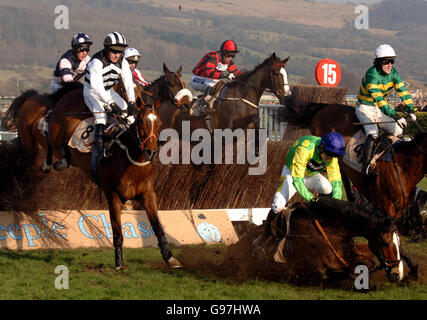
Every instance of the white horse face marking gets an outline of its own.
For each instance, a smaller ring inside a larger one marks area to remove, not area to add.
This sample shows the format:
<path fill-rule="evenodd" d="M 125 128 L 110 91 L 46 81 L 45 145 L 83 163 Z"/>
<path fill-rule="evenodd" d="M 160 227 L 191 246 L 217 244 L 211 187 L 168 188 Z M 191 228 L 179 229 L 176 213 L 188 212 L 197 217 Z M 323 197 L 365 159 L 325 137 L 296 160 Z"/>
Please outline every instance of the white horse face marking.
<path fill-rule="evenodd" d="M 151 113 L 147 116 L 149 120 L 153 122 L 154 121 L 158 118 L 157 117 L 154 113 Z"/>
<path fill-rule="evenodd" d="M 397 233 L 395 231 L 393 234 L 393 242 L 396 248 L 397 252 L 397 259 L 400 260 L 400 249 L 399 251 L 400 245 L 400 239 Z M 398 266 L 399 280 L 400 281 L 403 279 L 404 275 L 404 270 L 403 263 L 404 262 L 400 261 Z"/>
<path fill-rule="evenodd" d="M 281 75 L 282 74 L 284 82 L 284 86 L 285 96 L 290 96 L 292 95 L 288 82 L 288 76 L 286 71 L 284 67 L 283 66 L 280 70 Z"/>

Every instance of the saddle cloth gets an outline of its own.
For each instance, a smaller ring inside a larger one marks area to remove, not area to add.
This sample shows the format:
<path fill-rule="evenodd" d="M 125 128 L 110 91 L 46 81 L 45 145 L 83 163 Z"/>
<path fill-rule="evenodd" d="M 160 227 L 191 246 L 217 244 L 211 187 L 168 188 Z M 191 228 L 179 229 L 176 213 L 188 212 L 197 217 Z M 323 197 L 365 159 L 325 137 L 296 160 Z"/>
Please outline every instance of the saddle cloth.
<path fill-rule="evenodd" d="M 48 111 L 45 116 L 41 118 L 38 124 L 38 128 L 43 136 L 48 137 L 49 125 L 51 116 L 53 112 L 53 109 L 52 109 Z"/>
<path fill-rule="evenodd" d="M 92 146 L 95 140 L 95 118 L 91 117 L 86 119 L 82 121 L 73 134 L 68 143 L 68 146 L 74 148 L 78 149 L 79 152 L 86 153 L 92 152 Z"/>
<path fill-rule="evenodd" d="M 346 149 L 346 153 L 343 158 L 343 162 L 350 167 L 356 171 L 361 172 L 363 165 L 362 161 L 364 144 L 366 140 L 366 136 L 363 130 L 359 130 L 356 134 L 352 136 L 347 145 Z M 391 157 L 391 153 L 390 150 L 387 150 L 383 153 L 379 151 L 377 157 L 380 158 L 376 160 L 390 161 Z M 393 144 L 401 141 L 399 138 L 389 135 L 388 134 L 388 138 L 389 138 Z M 375 143 L 374 150 L 378 149 L 378 143 Z M 379 143 L 380 138 L 376 139 Z"/>

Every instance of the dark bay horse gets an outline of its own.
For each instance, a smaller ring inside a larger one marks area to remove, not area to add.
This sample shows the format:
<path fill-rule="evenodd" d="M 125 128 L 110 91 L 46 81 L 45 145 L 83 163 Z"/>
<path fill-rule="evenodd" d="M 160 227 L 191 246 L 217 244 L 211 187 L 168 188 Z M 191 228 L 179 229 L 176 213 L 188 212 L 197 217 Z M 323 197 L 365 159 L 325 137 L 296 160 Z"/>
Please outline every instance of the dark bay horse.
<path fill-rule="evenodd" d="M 290 57 L 282 60 L 274 53 L 250 72 L 244 72 L 231 82 L 224 87 L 224 94 L 215 111 L 212 115 L 213 128 L 218 129 L 229 129 L 233 130 L 238 128 L 245 129 L 251 127 L 259 131 L 259 116 L 258 105 L 264 90 L 269 89 L 280 99 L 290 93 L 285 66 Z M 175 110 L 169 108 L 168 114 L 175 112 L 170 121 L 172 127 L 177 129 L 181 128 L 180 121 L 189 119 L 187 114 L 182 114 L 181 110 Z M 205 120 L 204 125 L 208 129 L 210 124 Z M 199 125 L 193 126 L 192 123 L 192 128 L 200 127 Z M 195 99 L 191 102 L 194 104 L 197 99 Z"/>
<path fill-rule="evenodd" d="M 14 126 L 17 128 L 18 136 L 29 150 L 35 155 L 38 151 L 40 145 L 47 153 L 47 157 L 45 162 L 40 169 L 44 172 L 48 172 L 52 166 L 52 154 L 60 160 L 64 156 L 61 150 L 57 150 L 53 153 L 48 143 L 47 136 L 44 135 L 39 128 L 40 121 L 54 106 L 61 97 L 72 90 L 82 89 L 82 84 L 78 82 L 65 83 L 64 87 L 59 90 L 54 94 L 41 94 L 34 90 L 27 90 L 19 96 L 14 99 L 7 111 L 2 124 L 7 128 Z"/>
<path fill-rule="evenodd" d="M 157 208 L 157 198 L 154 191 L 155 173 L 151 161 L 158 150 L 157 140 L 161 124 L 157 109 L 160 101 L 156 100 L 155 106 L 142 104 L 135 116 L 135 121 L 124 134 L 120 136 L 120 144 L 115 144 L 111 150 L 111 156 L 98 166 L 98 184 L 104 193 L 108 202 L 111 223 L 113 231 L 113 243 L 115 250 L 115 261 L 116 269 L 123 269 L 124 265 L 123 252 L 123 240 L 121 220 L 121 208 L 123 203 L 128 200 L 137 200 L 145 208 L 148 218 L 156 236 L 163 258 L 171 268 L 180 268 L 181 264 L 173 256 L 158 217 Z M 54 150 L 62 147 L 70 138 L 81 121 L 91 116 L 88 112 L 81 91 L 75 90 L 64 96 L 57 104 L 51 120 L 51 128 L 49 136 L 49 141 Z M 81 153 L 76 149 L 70 147 L 73 165 L 78 166 L 89 178 L 93 179 L 92 172 L 90 167 L 91 153 Z"/>
<path fill-rule="evenodd" d="M 361 194 L 381 212 L 395 218 L 400 218 L 406 209 L 413 201 L 417 185 L 427 172 L 427 135 L 423 133 L 417 135 L 412 142 L 400 142 L 398 146 L 394 148 L 394 160 L 388 162 L 379 160 L 376 163 L 376 169 L 380 176 L 365 178 L 360 173 L 344 163 L 343 156 L 339 158 L 340 167 L 343 174 L 343 181 L 348 177 Z M 299 119 L 306 118 L 310 124 L 310 129 L 314 135 L 321 136 L 332 130 L 342 134 L 347 144 L 353 135 L 362 128 L 353 124 L 359 122 L 355 114 L 355 108 L 344 104 L 312 104 L 307 106 L 304 111 L 299 111 Z M 401 247 L 402 256 L 411 268 L 410 275 L 417 278 L 418 263 Z M 349 184 L 346 185 L 346 193 L 350 196 Z M 289 105 L 291 109 L 298 110 L 299 106 Z"/>
<path fill-rule="evenodd" d="M 400 256 L 400 239 L 393 219 L 387 216 L 375 215 L 354 203 L 334 199 L 330 197 L 321 195 L 318 202 L 307 205 L 295 204 L 290 221 L 290 233 L 284 246 L 279 246 L 278 250 L 282 250 L 282 260 L 293 275 L 301 279 L 313 277 L 326 278 L 339 278 L 354 276 L 356 266 L 362 264 L 371 267 L 376 263 L 375 258 L 379 261 L 380 267 L 385 269 L 388 279 L 393 282 L 401 281 L 404 275 L 403 266 Z M 272 222 L 271 230 L 276 239 L 282 239 L 286 234 L 286 221 L 282 215 L 277 215 Z M 353 241 L 355 237 L 362 237 L 368 240 L 368 244 L 357 244 Z M 272 247 L 277 248 L 277 243 Z"/>

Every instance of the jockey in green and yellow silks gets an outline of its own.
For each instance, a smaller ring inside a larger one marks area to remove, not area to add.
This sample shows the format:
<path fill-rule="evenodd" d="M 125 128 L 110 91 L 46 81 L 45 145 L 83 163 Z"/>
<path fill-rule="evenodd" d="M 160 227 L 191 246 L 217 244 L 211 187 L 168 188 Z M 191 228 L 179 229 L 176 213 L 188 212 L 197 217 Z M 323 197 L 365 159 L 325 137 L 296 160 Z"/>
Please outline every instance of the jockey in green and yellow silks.
<path fill-rule="evenodd" d="M 362 80 L 362 83 L 358 95 L 358 102 L 356 106 L 356 117 L 363 123 L 370 123 L 363 126 L 367 137 L 364 149 L 362 174 L 366 176 L 373 176 L 378 175 L 370 164 L 370 160 L 372 156 L 372 148 L 379 131 L 378 126 L 395 136 L 399 136 L 403 134 L 403 130 L 407 125 L 406 120 L 398 115 L 385 99 L 394 87 L 406 107 L 406 110 L 412 122 L 416 120 L 412 98 L 403 81 L 396 70 L 393 66 L 396 56 L 394 49 L 386 44 L 382 44 L 376 50 L 374 56 L 374 64 L 366 73 Z"/>
<path fill-rule="evenodd" d="M 330 132 L 321 138 L 316 136 L 303 136 L 292 145 L 289 150 L 281 174 L 281 183 L 275 194 L 272 206 L 272 209 L 276 214 L 285 209 L 286 205 L 295 193 L 298 192 L 304 200 L 308 202 L 316 200 L 315 196 L 311 191 L 321 194 L 331 194 L 333 198 L 341 199 L 342 195 L 342 184 L 340 171 L 337 157 L 345 154 L 345 142 L 343 137 L 338 132 Z M 326 171 L 328 178 L 325 178 L 321 173 Z"/>

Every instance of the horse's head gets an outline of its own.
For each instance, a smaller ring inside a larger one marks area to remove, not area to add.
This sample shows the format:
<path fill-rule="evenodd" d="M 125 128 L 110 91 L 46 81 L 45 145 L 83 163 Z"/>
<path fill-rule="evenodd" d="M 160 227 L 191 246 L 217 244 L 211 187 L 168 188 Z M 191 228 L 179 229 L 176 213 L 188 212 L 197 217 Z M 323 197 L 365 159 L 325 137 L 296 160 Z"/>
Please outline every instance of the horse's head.
<path fill-rule="evenodd" d="M 185 84 L 181 78 L 182 66 L 175 72 L 171 72 L 167 67 L 164 62 L 163 69 L 167 85 L 169 99 L 172 100 L 177 107 L 186 109 L 189 108 L 191 102 L 193 98 L 191 91 L 185 88 Z"/>
<path fill-rule="evenodd" d="M 395 225 L 389 216 L 381 220 L 383 221 L 374 227 L 369 240 L 369 247 L 378 259 L 380 261 L 381 267 L 385 269 L 388 279 L 392 282 L 398 282 L 402 280 L 404 276 L 404 268 L 400 253 L 400 238 Z"/>
<path fill-rule="evenodd" d="M 274 52 L 270 58 L 271 60 L 271 68 L 270 72 L 271 78 L 271 86 L 270 88 L 281 102 L 285 97 L 292 95 L 289 85 L 288 80 L 287 70 L 286 72 L 285 66 L 291 56 L 283 60 L 277 57 Z"/>
<path fill-rule="evenodd" d="M 139 148 L 144 154 L 147 161 L 152 161 L 155 155 L 159 151 L 158 140 L 161 125 L 161 121 L 158 113 L 158 109 L 160 105 L 160 101 L 159 99 L 152 105 L 145 105 L 144 108 L 139 110 L 136 115 L 135 120 L 137 128 L 137 135 L 139 142 Z"/>

